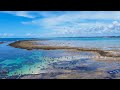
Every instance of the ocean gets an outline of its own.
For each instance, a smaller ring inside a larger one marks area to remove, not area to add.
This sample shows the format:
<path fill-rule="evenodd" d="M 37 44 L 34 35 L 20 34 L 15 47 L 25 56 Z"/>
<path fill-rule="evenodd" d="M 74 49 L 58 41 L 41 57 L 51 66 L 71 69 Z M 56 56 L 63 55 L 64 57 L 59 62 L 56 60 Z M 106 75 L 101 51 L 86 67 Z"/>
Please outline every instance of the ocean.
<path fill-rule="evenodd" d="M 0 79 L 4 78 L 8 78 L 15 75 L 21 76 L 22 75 L 33 74 L 37 74 L 46 72 L 45 69 L 48 68 L 49 64 L 55 63 L 56 62 L 63 61 L 65 60 L 56 59 L 52 60 L 52 61 L 48 59 L 48 60 L 43 59 L 46 57 L 49 58 L 59 58 L 65 56 L 75 56 L 77 57 L 79 55 L 86 56 L 90 56 L 94 55 L 88 52 L 72 52 L 64 50 L 28 50 L 16 48 L 12 47 L 7 44 L 20 40 L 29 40 L 33 39 L 40 40 L 45 40 L 47 41 L 40 41 L 43 43 L 50 45 L 57 45 L 59 42 L 59 45 L 71 46 L 89 48 L 98 48 L 102 49 L 119 50 L 120 48 L 120 38 L 4 38 L 0 38 L 0 42 L 6 42 L 2 44 L 0 44 Z M 80 62 L 80 65 L 86 65 L 90 67 L 94 68 L 97 70 L 98 68 L 103 69 L 107 72 L 108 71 L 116 69 L 120 69 L 120 62 L 114 62 L 110 63 L 106 62 L 100 62 L 93 60 L 85 58 L 84 57 L 85 61 L 82 60 L 84 59 L 79 58 Z M 47 40 L 45 39 L 49 39 Z"/>

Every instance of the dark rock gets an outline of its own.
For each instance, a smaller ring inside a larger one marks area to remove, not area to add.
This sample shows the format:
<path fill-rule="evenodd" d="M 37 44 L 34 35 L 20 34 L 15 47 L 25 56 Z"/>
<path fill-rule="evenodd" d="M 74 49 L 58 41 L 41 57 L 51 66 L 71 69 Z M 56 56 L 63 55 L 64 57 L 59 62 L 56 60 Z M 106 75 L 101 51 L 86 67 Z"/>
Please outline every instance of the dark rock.
<path fill-rule="evenodd" d="M 5 42 L 0 42 L 0 44 L 3 44 Z"/>
<path fill-rule="evenodd" d="M 0 74 L 7 74 L 9 72 L 6 70 L 0 70 Z"/>
<path fill-rule="evenodd" d="M 115 69 L 117 70 L 108 71 L 109 74 L 116 74 L 120 73 L 120 69 Z"/>

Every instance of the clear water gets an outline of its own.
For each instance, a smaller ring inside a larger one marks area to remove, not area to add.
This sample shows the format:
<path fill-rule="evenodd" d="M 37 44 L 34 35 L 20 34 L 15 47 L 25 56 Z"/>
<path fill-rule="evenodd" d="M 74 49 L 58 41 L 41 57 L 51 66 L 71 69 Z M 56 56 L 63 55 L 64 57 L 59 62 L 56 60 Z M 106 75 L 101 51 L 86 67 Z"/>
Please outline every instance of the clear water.
<path fill-rule="evenodd" d="M 66 56 L 75 56 L 77 57 L 79 55 L 85 56 L 84 55 L 88 56 L 93 55 L 93 54 L 86 52 L 73 52 L 62 50 L 31 50 L 31 51 L 23 49 L 15 48 L 8 46 L 9 43 L 19 40 L 27 40 L 29 39 L 15 38 L 11 39 L 8 38 L 4 39 L 0 39 L 0 41 L 5 41 L 5 43 L 1 44 L 0 45 L 0 78 L 8 77 L 11 76 L 16 75 L 33 74 L 43 73 L 45 71 L 41 70 L 47 68 L 48 64 L 61 61 L 64 61 L 64 59 L 62 60 L 58 59 L 60 60 L 55 59 L 54 61 L 49 60 L 45 60 L 42 58 L 47 57 L 56 58 Z M 108 48 L 110 47 L 119 48 L 120 44 L 120 38 L 50 38 L 49 40 L 42 42 L 46 44 L 53 45 L 59 43 L 65 43 L 65 45 L 75 46 L 84 47 L 103 47 Z M 120 67 L 120 63 L 118 62 L 109 63 L 105 62 L 98 62 L 94 60 L 89 59 L 86 61 L 83 60 L 79 58 L 80 62 L 80 65 L 86 65 L 90 67 L 92 67 L 97 69 L 99 68 L 107 70 L 105 71 L 110 70 L 119 69 Z"/>
<path fill-rule="evenodd" d="M 114 50 L 118 49 L 117 50 L 119 49 L 120 51 L 120 38 L 54 38 L 56 39 L 52 39 L 48 41 L 43 41 L 42 44 L 52 45 L 61 46 L 59 45 L 64 46 L 69 46 L 76 47 L 80 47 L 87 48 L 85 47 L 89 48 L 93 48 L 106 49 L 104 50 L 109 49 L 114 49 L 112 50 L 116 49 Z"/>
<path fill-rule="evenodd" d="M 12 42 L 10 42 L 10 41 L 3 44 L 0 44 L 0 78 L 8 77 L 13 75 L 17 75 L 32 74 L 37 74 L 43 72 L 39 70 L 42 70 L 40 69 L 46 68 L 49 63 L 50 63 L 52 62 L 45 60 L 47 61 L 43 60 L 43 57 L 54 57 L 54 53 L 56 53 L 56 54 L 60 52 L 60 53 L 64 52 L 59 50 L 53 51 L 49 51 L 39 50 L 35 50 L 27 51 L 29 50 L 14 48 L 7 45 Z M 7 73 L 2 73 L 5 72 Z"/>

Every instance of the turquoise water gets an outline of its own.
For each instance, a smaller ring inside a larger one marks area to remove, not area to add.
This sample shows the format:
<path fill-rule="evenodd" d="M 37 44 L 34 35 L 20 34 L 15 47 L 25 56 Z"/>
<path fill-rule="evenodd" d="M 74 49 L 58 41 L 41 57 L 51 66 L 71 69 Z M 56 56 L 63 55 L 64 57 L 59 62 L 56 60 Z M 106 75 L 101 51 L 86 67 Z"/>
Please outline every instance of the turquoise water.
<path fill-rule="evenodd" d="M 5 44 L 0 44 L 0 78 L 8 77 L 10 76 L 17 75 L 32 74 L 37 74 L 41 72 L 40 70 L 47 67 L 47 63 L 48 64 L 52 62 L 45 60 L 43 60 L 43 57 L 54 57 L 54 52 L 55 54 L 65 52 L 63 51 L 58 51 L 60 50 L 52 51 L 37 50 L 33 50 L 29 51 L 28 50 L 15 48 L 8 46 L 9 43 L 11 43 L 11 41 L 8 42 L 3 43 Z M 56 60 L 52 61 L 55 62 L 55 61 Z M 57 56 L 56 54 L 55 56 Z"/>
<path fill-rule="evenodd" d="M 7 45 L 15 41 L 20 40 L 29 40 L 27 39 L 17 38 L 13 38 L 11 39 L 7 38 L 5 39 L 0 39 L 0 41 L 4 41 L 6 43 L 0 44 L 0 78 L 11 77 L 9 76 L 17 75 L 34 74 L 44 73 L 44 71 L 42 69 L 48 68 L 46 67 L 51 63 L 62 61 L 60 59 L 50 60 L 45 60 L 44 57 L 55 58 L 66 56 L 74 56 L 83 55 L 81 56 L 87 55 L 85 56 L 89 56 L 92 54 L 85 52 L 73 52 L 62 50 L 28 50 L 16 48 L 14 48 Z M 50 45 L 57 45 L 58 42 L 61 45 L 66 45 L 82 47 L 91 47 L 108 49 L 119 49 L 120 45 L 120 38 L 51 38 L 48 40 L 41 43 L 44 43 Z M 87 65 L 91 67 L 98 68 L 98 67 L 105 68 L 110 69 L 108 70 L 113 70 L 113 67 L 116 67 L 118 70 L 120 67 L 120 63 L 118 62 L 111 63 L 111 66 L 110 63 L 102 62 L 98 62 L 94 60 L 90 60 L 90 59 L 85 62 L 81 61 L 81 64 L 83 64 Z M 63 60 L 64 62 L 64 59 Z"/>

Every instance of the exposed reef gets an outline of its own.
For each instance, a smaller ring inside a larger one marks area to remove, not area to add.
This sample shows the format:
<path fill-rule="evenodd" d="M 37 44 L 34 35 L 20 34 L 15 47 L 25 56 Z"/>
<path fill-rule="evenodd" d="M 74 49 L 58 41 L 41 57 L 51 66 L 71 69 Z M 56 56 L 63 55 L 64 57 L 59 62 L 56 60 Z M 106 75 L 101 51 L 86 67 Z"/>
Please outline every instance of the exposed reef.
<path fill-rule="evenodd" d="M 111 50 L 113 51 L 109 50 L 102 50 L 94 48 L 81 48 L 77 47 L 63 46 L 54 46 L 46 45 L 42 45 L 42 42 L 41 44 L 37 44 L 38 40 L 25 40 L 23 41 L 17 41 L 10 44 L 9 45 L 13 47 L 18 48 L 30 50 L 36 49 L 51 50 L 63 49 L 68 50 L 76 51 L 80 51 L 93 52 L 97 54 L 98 56 L 111 57 L 119 58 L 120 56 L 120 51 L 114 50 L 115 51 Z M 40 40 L 39 41 L 40 43 Z"/>

